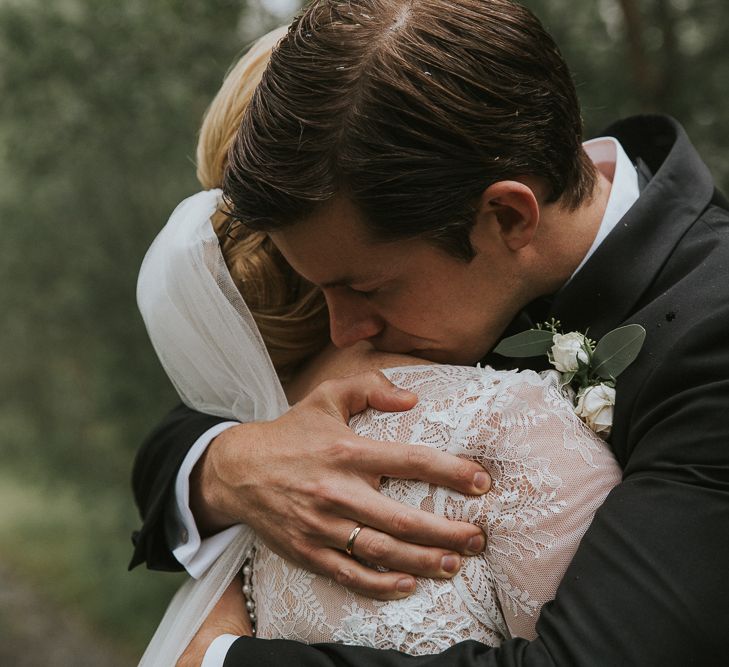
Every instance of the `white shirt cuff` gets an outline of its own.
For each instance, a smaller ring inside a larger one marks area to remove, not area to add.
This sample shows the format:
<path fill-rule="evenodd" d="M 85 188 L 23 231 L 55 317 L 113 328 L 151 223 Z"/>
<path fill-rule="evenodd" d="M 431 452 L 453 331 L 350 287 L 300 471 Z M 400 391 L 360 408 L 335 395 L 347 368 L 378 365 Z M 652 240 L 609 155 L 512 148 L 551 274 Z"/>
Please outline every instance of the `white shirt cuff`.
<path fill-rule="evenodd" d="M 190 475 L 193 469 L 214 438 L 238 423 L 230 421 L 217 424 L 199 437 L 187 454 L 178 472 L 175 485 L 175 503 L 167 529 L 167 537 L 174 556 L 193 578 L 199 578 L 220 555 L 236 536 L 240 530 L 239 524 L 202 540 L 189 505 Z"/>
<path fill-rule="evenodd" d="M 229 634 L 225 634 L 216 638 L 211 644 L 205 654 L 201 667 L 223 667 L 226 656 L 232 644 L 240 637 Z"/>

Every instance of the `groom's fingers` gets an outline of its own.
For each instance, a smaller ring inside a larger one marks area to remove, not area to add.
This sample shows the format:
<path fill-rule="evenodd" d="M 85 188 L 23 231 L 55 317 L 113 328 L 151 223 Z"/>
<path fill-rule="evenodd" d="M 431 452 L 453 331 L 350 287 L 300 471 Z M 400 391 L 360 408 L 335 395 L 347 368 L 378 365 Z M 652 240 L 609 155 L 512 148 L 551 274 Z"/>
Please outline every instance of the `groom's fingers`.
<path fill-rule="evenodd" d="M 358 444 L 366 454 L 362 456 L 362 470 L 375 475 L 407 479 L 415 479 L 450 488 L 469 495 L 481 495 L 489 491 L 491 484 L 490 474 L 476 462 L 439 451 L 433 448 L 419 445 L 399 444 L 370 440 L 362 438 Z"/>
<path fill-rule="evenodd" d="M 339 584 L 354 592 L 365 596 L 383 600 L 391 600 L 405 598 L 415 590 L 415 580 L 412 576 L 398 572 L 380 572 L 363 565 L 354 558 L 334 549 L 323 549 L 318 554 L 317 562 L 309 569 L 314 569 L 329 577 Z"/>
<path fill-rule="evenodd" d="M 433 561 L 443 549 L 469 555 L 480 553 L 485 548 L 485 535 L 479 526 L 467 522 L 455 521 L 400 503 L 373 490 L 371 497 L 364 499 L 359 496 L 359 502 L 348 507 L 347 511 L 351 519 L 396 539 L 394 542 L 380 543 L 367 554 L 357 554 L 366 560 L 370 557 L 376 564 L 385 565 L 406 571 L 420 574 L 423 569 L 413 570 L 408 567 L 408 563 L 424 553 L 419 547 L 417 552 L 411 550 L 406 553 L 404 549 L 419 545 L 432 548 L 429 555 L 431 568 Z M 393 547 L 396 543 L 398 547 L 388 559 L 388 563 L 383 562 L 379 555 L 387 547 Z"/>
<path fill-rule="evenodd" d="M 332 531 L 333 541 L 332 546 L 341 548 L 352 542 L 351 549 L 353 555 L 365 562 L 392 570 L 405 572 L 417 576 L 431 578 L 449 578 L 455 575 L 460 568 L 462 559 L 459 553 L 443 549 L 426 547 L 401 541 L 371 527 L 346 521 L 337 522 L 336 529 Z M 353 531 L 358 525 L 360 529 L 352 540 Z"/>

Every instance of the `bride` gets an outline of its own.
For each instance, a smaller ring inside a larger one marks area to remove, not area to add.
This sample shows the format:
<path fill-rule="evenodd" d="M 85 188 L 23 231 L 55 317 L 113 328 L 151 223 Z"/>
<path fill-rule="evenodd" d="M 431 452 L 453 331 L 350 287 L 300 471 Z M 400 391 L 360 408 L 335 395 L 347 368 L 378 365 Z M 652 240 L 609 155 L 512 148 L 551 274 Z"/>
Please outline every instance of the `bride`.
<path fill-rule="evenodd" d="M 189 644 L 184 664 L 198 664 L 219 627 L 199 629 L 209 614 L 237 616 L 229 621 L 242 633 L 253 620 L 257 637 L 296 639 L 305 642 L 342 642 L 423 654 L 438 652 L 467 638 L 495 646 L 513 635 L 533 639 L 540 608 L 551 600 L 581 538 L 610 489 L 620 481 L 620 471 L 606 444 L 581 422 L 560 390 L 559 374 L 431 364 L 407 356 L 379 353 L 364 345 L 337 351 L 327 341 L 327 310 L 320 292 L 293 272 L 265 234 L 232 227 L 225 215 L 225 200 L 220 190 L 228 149 L 271 50 L 283 33 L 280 28 L 261 39 L 230 72 L 207 114 L 198 146 L 198 175 L 206 190 L 180 203 L 150 249 L 141 268 L 137 293 L 139 306 L 157 354 L 183 401 L 197 410 L 242 421 L 275 419 L 326 379 L 382 368 L 389 381 L 418 396 L 418 404 L 408 412 L 382 413 L 367 409 L 349 422 L 356 434 L 376 439 L 409 442 L 474 459 L 487 469 L 494 482 L 486 496 L 467 496 L 423 482 L 383 479 L 381 492 L 402 503 L 482 527 L 488 538 L 485 553 L 465 559 L 459 572 L 450 579 L 419 579 L 412 596 L 392 601 L 373 601 L 282 559 L 242 525 L 235 541 L 200 580 L 187 582 L 172 601 L 140 665 L 174 665 Z"/>

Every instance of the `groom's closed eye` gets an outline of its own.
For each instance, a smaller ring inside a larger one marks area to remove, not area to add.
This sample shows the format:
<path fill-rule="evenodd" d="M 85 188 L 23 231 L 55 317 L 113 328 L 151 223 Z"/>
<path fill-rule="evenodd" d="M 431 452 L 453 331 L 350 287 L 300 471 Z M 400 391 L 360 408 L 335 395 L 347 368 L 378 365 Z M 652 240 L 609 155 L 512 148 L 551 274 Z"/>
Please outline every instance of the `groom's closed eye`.
<path fill-rule="evenodd" d="M 348 287 L 351 291 L 359 295 L 369 298 L 379 293 L 381 288 L 359 289 L 352 287 Z"/>
<path fill-rule="evenodd" d="M 375 282 L 371 281 L 366 282 L 362 281 L 358 282 L 354 280 L 341 286 L 342 287 L 358 295 L 370 297 L 380 294 L 386 290 L 390 291 L 394 281 L 390 280 L 380 281 Z"/>

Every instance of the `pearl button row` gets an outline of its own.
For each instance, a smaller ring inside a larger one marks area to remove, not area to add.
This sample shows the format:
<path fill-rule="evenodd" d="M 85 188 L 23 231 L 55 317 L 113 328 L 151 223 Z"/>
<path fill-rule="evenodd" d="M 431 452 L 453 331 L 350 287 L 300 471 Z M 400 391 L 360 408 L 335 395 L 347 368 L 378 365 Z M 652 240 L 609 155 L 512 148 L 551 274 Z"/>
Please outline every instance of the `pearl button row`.
<path fill-rule="evenodd" d="M 246 554 L 243 564 L 242 571 L 243 583 L 242 590 L 246 603 L 245 602 L 252 628 L 252 632 L 255 637 L 256 633 L 256 605 L 253 598 L 252 577 L 252 569 L 253 559 L 255 555 L 255 547 L 252 547 Z"/>

